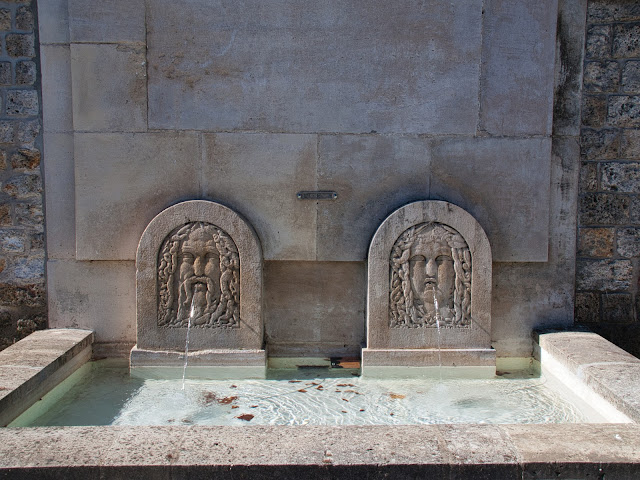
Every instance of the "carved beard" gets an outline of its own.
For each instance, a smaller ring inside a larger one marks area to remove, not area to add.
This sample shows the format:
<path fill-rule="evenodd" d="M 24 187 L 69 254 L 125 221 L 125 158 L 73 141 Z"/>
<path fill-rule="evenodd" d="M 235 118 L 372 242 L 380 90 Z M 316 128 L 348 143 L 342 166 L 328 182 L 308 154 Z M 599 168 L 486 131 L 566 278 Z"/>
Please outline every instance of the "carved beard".
<path fill-rule="evenodd" d="M 191 321 L 192 325 L 201 325 L 207 323 L 210 314 L 214 312 L 219 304 L 219 300 L 215 294 L 217 290 L 214 282 L 211 278 L 204 276 L 197 277 L 193 276 L 184 280 L 180 286 L 179 291 L 177 321 L 178 324 L 188 325 L 189 317 L 192 316 Z"/>

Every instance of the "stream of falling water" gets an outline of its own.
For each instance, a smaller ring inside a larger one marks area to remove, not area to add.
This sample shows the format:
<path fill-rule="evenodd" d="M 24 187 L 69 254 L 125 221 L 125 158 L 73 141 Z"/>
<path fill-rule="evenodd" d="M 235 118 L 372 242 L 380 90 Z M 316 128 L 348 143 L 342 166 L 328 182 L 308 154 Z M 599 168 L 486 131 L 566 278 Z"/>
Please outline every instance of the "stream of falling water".
<path fill-rule="evenodd" d="M 435 289 L 433 295 L 434 300 L 435 316 L 437 331 L 437 344 L 438 352 L 439 368 L 439 372 L 440 380 L 442 380 L 442 371 L 441 348 L 441 335 L 440 318 L 438 306 L 438 302 L 436 296 Z"/>
<path fill-rule="evenodd" d="M 195 312 L 195 305 L 196 295 L 194 294 L 192 301 L 189 317 L 186 338 L 184 358 L 184 362 L 182 380 L 182 390 L 185 390 L 186 371 L 188 363 L 189 335 L 192 322 Z"/>

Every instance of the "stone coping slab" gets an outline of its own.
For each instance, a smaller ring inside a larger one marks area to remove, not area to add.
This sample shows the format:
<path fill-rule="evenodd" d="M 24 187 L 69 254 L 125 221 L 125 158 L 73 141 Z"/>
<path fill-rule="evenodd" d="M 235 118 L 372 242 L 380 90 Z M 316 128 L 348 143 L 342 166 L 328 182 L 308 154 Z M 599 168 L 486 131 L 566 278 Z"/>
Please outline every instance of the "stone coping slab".
<path fill-rule="evenodd" d="M 636 454 L 640 440 L 640 424 L 565 425 L 468 425 L 293 427 L 273 426 L 219 427 L 189 426 L 138 427 L 77 427 L 9 428 L 0 430 L 0 478 L 156 478 L 168 479 L 189 478 L 282 478 L 485 478 L 490 479 L 555 478 L 638 478 L 640 474 L 640 457 Z"/>
<path fill-rule="evenodd" d="M 51 329 L 34 332 L 26 338 L 0 352 L 0 426 L 5 426 L 26 410 L 45 394 L 84 363 L 91 357 L 91 348 L 94 338 L 93 331 L 74 329 Z"/>
<path fill-rule="evenodd" d="M 640 360 L 610 342 L 599 335 L 588 331 L 573 332 L 561 331 L 535 332 L 534 337 L 536 344 L 536 356 L 544 367 L 544 354 L 547 353 L 596 393 L 600 395 L 620 411 L 636 422 L 640 422 Z"/>

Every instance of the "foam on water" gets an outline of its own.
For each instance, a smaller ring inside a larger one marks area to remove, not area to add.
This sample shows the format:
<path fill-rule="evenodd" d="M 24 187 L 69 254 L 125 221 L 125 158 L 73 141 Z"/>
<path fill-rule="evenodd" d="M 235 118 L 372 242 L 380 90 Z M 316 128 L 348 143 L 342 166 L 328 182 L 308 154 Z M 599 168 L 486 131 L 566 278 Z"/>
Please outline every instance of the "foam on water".
<path fill-rule="evenodd" d="M 182 379 L 165 380 L 133 378 L 125 370 L 111 366 L 95 366 L 49 410 L 26 425 L 185 425 L 190 424 L 213 425 L 345 425 L 461 423 L 556 423 L 589 421 L 582 412 L 546 387 L 544 377 L 497 378 L 492 380 L 428 379 L 377 379 L 353 376 L 352 371 L 328 370 L 270 371 L 270 378 L 263 380 L 186 380 L 185 389 L 181 389 Z"/>

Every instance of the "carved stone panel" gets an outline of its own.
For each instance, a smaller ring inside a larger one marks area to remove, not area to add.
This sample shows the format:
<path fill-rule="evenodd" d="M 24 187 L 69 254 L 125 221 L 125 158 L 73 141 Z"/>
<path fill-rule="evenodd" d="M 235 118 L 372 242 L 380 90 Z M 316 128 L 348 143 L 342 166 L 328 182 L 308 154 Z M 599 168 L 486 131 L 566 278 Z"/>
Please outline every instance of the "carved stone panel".
<path fill-rule="evenodd" d="M 240 265 L 237 247 L 232 239 L 225 231 L 210 223 L 204 222 L 191 222 L 173 230 L 164 241 L 158 255 L 158 325 L 162 327 L 187 327 L 190 322 L 192 327 L 240 327 L 239 313 L 240 295 L 239 287 Z"/>
<path fill-rule="evenodd" d="M 471 256 L 469 248 L 463 237 L 452 227 L 435 222 L 428 222 L 415 225 L 405 230 L 395 242 L 390 254 L 389 325 L 392 328 L 439 327 L 469 327 L 471 323 Z"/>
<path fill-rule="evenodd" d="M 176 204 L 162 211 L 149 223 L 140 240 L 136 260 L 137 346 L 131 358 L 139 365 L 150 363 L 158 359 L 144 356 L 147 351 L 184 352 L 190 323 L 189 351 L 202 357 L 204 351 L 230 352 L 241 351 L 242 355 L 231 355 L 230 365 L 264 363 L 262 278 L 263 264 L 260 242 L 252 227 L 236 212 L 218 203 L 201 200 L 193 200 Z M 165 352 L 162 362 L 171 360 Z M 217 358 L 211 362 L 223 362 Z"/>
<path fill-rule="evenodd" d="M 362 352 L 369 365 L 421 365 L 441 362 L 459 365 L 480 365 L 495 362 L 495 353 L 491 348 L 491 310 L 492 266 L 491 248 L 484 230 L 474 217 L 460 207 L 445 201 L 428 200 L 408 204 L 395 211 L 380 225 L 371 242 L 368 255 L 367 334 L 367 347 Z M 457 354 L 463 350 L 467 351 L 462 358 Z"/>

